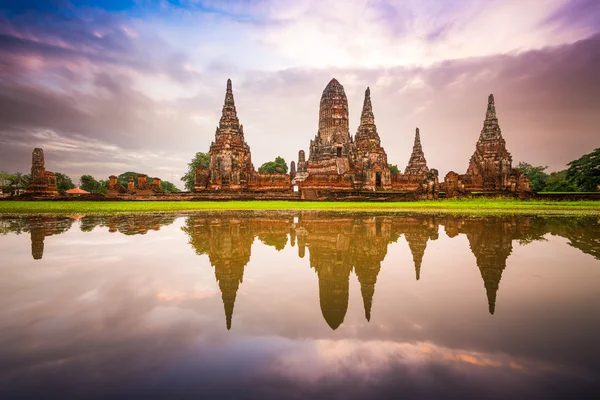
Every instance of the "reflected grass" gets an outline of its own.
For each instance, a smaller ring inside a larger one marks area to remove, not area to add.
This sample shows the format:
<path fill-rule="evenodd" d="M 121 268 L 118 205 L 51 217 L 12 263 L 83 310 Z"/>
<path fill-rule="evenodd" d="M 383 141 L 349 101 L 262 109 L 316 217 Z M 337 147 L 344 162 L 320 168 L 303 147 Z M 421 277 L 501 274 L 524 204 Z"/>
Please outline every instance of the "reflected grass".
<path fill-rule="evenodd" d="M 306 201 L 143 201 L 0 201 L 0 214 L 106 214 L 123 213 L 204 211 L 268 210 L 277 211 L 304 210 L 330 211 L 427 212 L 436 212 L 470 214 L 511 214 L 515 213 L 535 215 L 540 214 L 569 214 L 573 213 L 600 214 L 600 201 L 587 200 L 577 201 L 517 200 L 513 199 L 453 199 L 405 202 L 334 202 L 320 201 L 316 202 Z"/>

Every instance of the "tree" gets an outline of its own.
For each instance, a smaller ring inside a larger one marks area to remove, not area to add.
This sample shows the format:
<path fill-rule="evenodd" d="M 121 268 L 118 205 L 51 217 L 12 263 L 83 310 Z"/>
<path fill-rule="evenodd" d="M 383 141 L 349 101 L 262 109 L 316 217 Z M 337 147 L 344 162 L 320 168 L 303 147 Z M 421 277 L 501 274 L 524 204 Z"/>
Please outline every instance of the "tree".
<path fill-rule="evenodd" d="M 136 187 L 138 186 L 138 176 L 141 175 L 146 175 L 146 174 L 135 172 L 128 171 L 118 175 L 117 180 L 118 183 L 126 187 L 127 187 L 128 183 L 129 176 L 133 176 L 134 184 L 135 188 Z"/>
<path fill-rule="evenodd" d="M 210 161 L 210 157 L 209 153 L 197 152 L 194 157 L 190 163 L 188 163 L 188 170 L 186 174 L 181 177 L 181 181 L 185 182 L 184 186 L 186 190 L 191 191 L 194 189 L 195 175 L 197 169 L 200 164 L 206 169 L 210 168 L 209 167 Z"/>
<path fill-rule="evenodd" d="M 567 170 L 566 176 L 570 183 L 574 183 L 580 191 L 591 192 L 599 190 L 600 186 L 600 148 L 596 148 L 593 152 L 584 155 L 578 159 L 566 164 L 570 167 Z"/>
<path fill-rule="evenodd" d="M 28 174 L 23 174 L 18 172 L 7 177 L 8 181 L 8 186 L 13 190 L 22 190 L 26 189 L 29 185 L 31 181 L 31 176 Z"/>
<path fill-rule="evenodd" d="M 556 172 L 552 172 L 546 181 L 546 185 L 544 189 L 545 192 L 577 192 L 577 186 L 573 183 L 568 181 L 567 176 L 567 171 L 565 170 Z"/>
<path fill-rule="evenodd" d="M 523 162 L 519 162 L 516 169 L 518 170 L 528 177 L 530 181 L 530 186 L 533 192 L 539 192 L 544 190 L 546 182 L 549 176 L 548 174 L 544 172 L 548 167 L 546 166 L 534 166 L 528 163 Z"/>
<path fill-rule="evenodd" d="M 274 161 L 267 162 L 263 164 L 259 167 L 258 172 L 277 173 L 287 173 L 288 169 L 286 162 L 283 158 L 278 156 Z"/>
<path fill-rule="evenodd" d="M 80 188 L 86 191 L 93 193 L 98 193 L 101 191 L 102 187 L 101 183 L 94 178 L 93 176 L 89 175 L 82 175 L 80 178 Z"/>
<path fill-rule="evenodd" d="M 165 192 L 175 193 L 179 191 L 176 186 L 172 183 L 168 181 L 161 181 L 161 189 Z"/>
<path fill-rule="evenodd" d="M 56 172 L 58 173 L 55 173 L 56 177 L 56 181 L 58 190 L 61 194 L 64 194 L 66 190 L 73 189 L 75 186 L 72 181 L 71 178 L 64 174 L 60 173 Z"/>
<path fill-rule="evenodd" d="M 390 171 L 393 174 L 400 174 L 400 171 L 397 165 L 388 164 Z"/>

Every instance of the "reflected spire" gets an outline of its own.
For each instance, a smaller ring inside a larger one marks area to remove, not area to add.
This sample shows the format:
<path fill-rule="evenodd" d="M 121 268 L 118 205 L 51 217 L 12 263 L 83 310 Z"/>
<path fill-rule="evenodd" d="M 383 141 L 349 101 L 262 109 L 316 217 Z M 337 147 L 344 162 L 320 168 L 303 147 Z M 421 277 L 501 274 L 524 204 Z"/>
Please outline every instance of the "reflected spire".
<path fill-rule="evenodd" d="M 227 330 L 231 329 L 233 315 L 237 292 L 243 280 L 244 269 L 250 259 L 250 253 L 257 229 L 252 229 L 250 225 L 253 220 L 249 218 L 224 217 L 220 218 L 200 217 L 188 217 L 182 230 L 189 235 L 191 244 L 199 255 L 204 254 L 208 255 L 210 263 L 215 269 L 215 277 L 221 291 Z"/>
<path fill-rule="evenodd" d="M 495 313 L 497 293 L 503 272 L 506 267 L 506 261 L 512 250 L 512 239 L 518 235 L 519 231 L 515 220 L 510 221 L 489 218 L 483 219 L 465 220 L 462 230 L 467 236 L 471 250 L 476 258 L 476 263 L 479 268 L 486 292 L 488 303 L 488 308 L 490 315 Z"/>
<path fill-rule="evenodd" d="M 45 235 L 43 226 L 33 226 L 30 231 L 31 241 L 31 253 L 34 260 L 38 260 L 42 259 L 44 250 L 44 241 Z"/>

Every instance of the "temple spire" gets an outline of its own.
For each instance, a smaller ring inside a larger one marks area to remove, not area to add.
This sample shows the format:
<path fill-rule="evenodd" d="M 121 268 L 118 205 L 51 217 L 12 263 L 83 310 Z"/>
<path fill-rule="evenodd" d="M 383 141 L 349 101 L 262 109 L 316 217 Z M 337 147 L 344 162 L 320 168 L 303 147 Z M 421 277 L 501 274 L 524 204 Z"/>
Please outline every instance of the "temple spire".
<path fill-rule="evenodd" d="M 374 115 L 372 110 L 372 106 L 370 94 L 370 89 L 368 86 L 365 92 L 365 96 L 363 106 L 361 117 L 361 120 L 360 125 L 374 124 Z"/>
<path fill-rule="evenodd" d="M 415 152 L 419 152 L 422 153 L 422 147 L 420 139 L 420 132 L 418 126 L 416 129 L 414 142 L 413 149 L 413 155 Z"/>
<path fill-rule="evenodd" d="M 429 170 L 423 151 L 420 139 L 420 132 L 418 126 L 416 129 L 414 143 L 412 153 L 407 166 L 405 170 L 405 174 L 418 175 L 426 174 Z"/>
<path fill-rule="evenodd" d="M 237 116 L 232 88 L 232 84 L 231 79 L 228 79 L 227 82 L 226 94 L 222 111 L 222 116 L 220 120 L 220 127 L 222 128 L 226 126 L 239 127 L 239 120 Z"/>
<path fill-rule="evenodd" d="M 366 282 L 361 284 L 361 293 L 362 295 L 365 314 L 365 318 L 370 322 L 371 314 L 372 303 L 375 287 L 375 282 Z"/>
<path fill-rule="evenodd" d="M 486 120 L 497 120 L 495 106 L 495 102 L 493 94 L 490 94 L 488 98 L 488 102 L 486 114 Z"/>

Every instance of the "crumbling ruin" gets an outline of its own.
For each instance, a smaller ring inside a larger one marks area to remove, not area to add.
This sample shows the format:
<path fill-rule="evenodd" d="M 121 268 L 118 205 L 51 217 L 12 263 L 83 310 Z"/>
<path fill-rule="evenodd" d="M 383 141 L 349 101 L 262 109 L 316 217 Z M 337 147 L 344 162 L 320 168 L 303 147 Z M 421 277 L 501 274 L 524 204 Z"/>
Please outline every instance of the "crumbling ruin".
<path fill-rule="evenodd" d="M 46 171 L 45 166 L 44 153 L 41 148 L 35 148 L 32 153 L 32 157 L 31 180 L 26 192 L 26 194 L 36 196 L 59 196 L 57 185 L 55 172 Z"/>
<path fill-rule="evenodd" d="M 494 95 L 489 94 L 486 115 L 475 151 L 470 160 L 466 174 L 460 176 L 453 171 L 448 173 L 442 187 L 448 197 L 479 192 L 517 194 L 526 194 L 531 192 L 528 178 L 518 170 L 512 168 L 512 157 L 506 148 L 506 143 L 502 136 L 496 113 Z"/>

